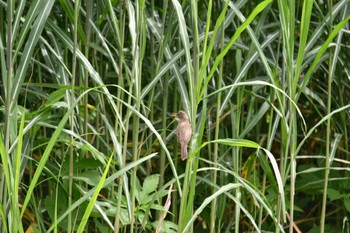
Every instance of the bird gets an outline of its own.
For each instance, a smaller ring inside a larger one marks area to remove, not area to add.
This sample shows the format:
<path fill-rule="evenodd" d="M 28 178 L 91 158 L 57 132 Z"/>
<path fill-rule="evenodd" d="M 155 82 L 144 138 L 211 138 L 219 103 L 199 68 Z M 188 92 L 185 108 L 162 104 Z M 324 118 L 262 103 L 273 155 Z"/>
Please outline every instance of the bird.
<path fill-rule="evenodd" d="M 182 160 L 186 160 L 188 156 L 188 153 L 187 148 L 192 136 L 192 127 L 189 121 L 189 117 L 188 117 L 187 113 L 181 110 L 177 113 L 173 113 L 171 116 L 176 118 L 177 122 L 178 120 L 178 125 L 176 131 L 177 139 L 180 144 L 181 150 L 181 158 Z"/>

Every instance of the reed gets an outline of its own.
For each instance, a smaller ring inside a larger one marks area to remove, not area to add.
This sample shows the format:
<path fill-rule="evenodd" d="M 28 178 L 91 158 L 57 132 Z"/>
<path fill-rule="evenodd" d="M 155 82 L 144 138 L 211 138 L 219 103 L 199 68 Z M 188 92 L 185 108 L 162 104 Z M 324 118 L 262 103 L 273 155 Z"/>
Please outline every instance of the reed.
<path fill-rule="evenodd" d="M 190 232 L 349 232 L 349 135 L 349 60 L 348 27 L 350 18 L 348 1 L 286 1 L 278 0 L 242 1 L 157 1 L 151 0 L 129 1 L 70 1 L 64 0 L 0 1 L 0 50 L 0 157 L 0 232 L 9 232 Z M 193 130 L 188 159 L 182 162 L 175 135 L 176 123 L 169 115 L 180 110 L 187 111 Z"/>

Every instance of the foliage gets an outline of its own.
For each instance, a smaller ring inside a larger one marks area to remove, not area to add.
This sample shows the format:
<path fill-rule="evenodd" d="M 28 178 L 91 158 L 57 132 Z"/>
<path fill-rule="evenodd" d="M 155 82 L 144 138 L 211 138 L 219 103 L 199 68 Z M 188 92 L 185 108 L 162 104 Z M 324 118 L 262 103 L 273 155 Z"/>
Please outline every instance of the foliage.
<path fill-rule="evenodd" d="M 153 1 L 72 1 L 62 0 L 0 1 L 0 50 L 0 157 L 0 232 L 155 232 L 319 232 L 349 232 L 350 195 L 349 140 L 349 43 L 349 1 L 284 1 L 280 0 L 240 1 Z M 193 131 L 188 160 L 181 161 L 175 135 L 176 123 L 169 115 L 181 109 L 189 114 Z"/>

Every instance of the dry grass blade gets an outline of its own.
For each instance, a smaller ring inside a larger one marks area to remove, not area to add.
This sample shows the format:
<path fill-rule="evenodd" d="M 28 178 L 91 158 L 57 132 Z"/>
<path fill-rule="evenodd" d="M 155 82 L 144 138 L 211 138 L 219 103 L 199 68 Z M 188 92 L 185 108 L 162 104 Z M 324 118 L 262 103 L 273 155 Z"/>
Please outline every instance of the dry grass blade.
<path fill-rule="evenodd" d="M 160 233 L 162 226 L 163 221 L 165 218 L 167 214 L 171 204 L 171 195 L 173 184 L 171 184 L 169 188 L 167 197 L 166 201 L 164 205 L 164 209 L 158 221 L 158 225 L 156 231 L 156 233 Z"/>

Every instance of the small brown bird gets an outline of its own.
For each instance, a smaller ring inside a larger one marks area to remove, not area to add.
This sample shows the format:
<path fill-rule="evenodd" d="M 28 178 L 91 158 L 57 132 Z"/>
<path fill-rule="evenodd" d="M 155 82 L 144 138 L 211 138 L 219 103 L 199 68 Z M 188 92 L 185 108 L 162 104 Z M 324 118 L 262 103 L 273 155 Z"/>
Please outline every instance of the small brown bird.
<path fill-rule="evenodd" d="M 178 120 L 179 124 L 178 124 L 176 133 L 178 142 L 180 143 L 181 149 L 181 159 L 183 160 L 187 159 L 188 155 L 187 147 L 190 141 L 192 133 L 192 127 L 190 123 L 189 122 L 189 118 L 187 114 L 183 111 L 179 111 L 178 113 L 175 113 L 170 116 L 174 117 Z"/>

